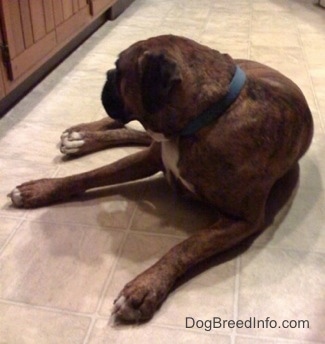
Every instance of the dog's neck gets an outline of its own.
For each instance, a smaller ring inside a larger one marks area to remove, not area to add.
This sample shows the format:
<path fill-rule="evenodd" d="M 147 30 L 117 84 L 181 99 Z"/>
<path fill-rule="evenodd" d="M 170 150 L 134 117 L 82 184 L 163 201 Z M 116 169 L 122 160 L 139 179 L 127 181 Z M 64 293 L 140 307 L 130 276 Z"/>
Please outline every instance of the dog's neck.
<path fill-rule="evenodd" d="M 235 73 L 231 82 L 227 93 L 222 99 L 215 103 L 206 110 L 192 120 L 183 128 L 179 134 L 179 136 L 188 136 L 193 134 L 198 131 L 205 126 L 209 125 L 213 121 L 220 117 L 220 116 L 226 112 L 226 111 L 237 98 L 239 95 L 246 81 L 246 75 L 244 71 L 238 66 L 236 66 Z"/>
<path fill-rule="evenodd" d="M 186 137 L 194 134 L 202 128 L 208 125 L 213 121 L 223 115 L 226 111 L 235 101 L 238 97 L 241 91 L 245 84 L 246 80 L 246 75 L 244 71 L 237 65 L 236 68 L 235 73 L 229 87 L 227 94 L 220 100 L 212 105 L 198 116 L 193 119 L 179 132 L 177 136 Z M 147 128 L 147 132 L 156 142 L 164 142 L 170 140 L 164 134 L 152 131 Z"/>

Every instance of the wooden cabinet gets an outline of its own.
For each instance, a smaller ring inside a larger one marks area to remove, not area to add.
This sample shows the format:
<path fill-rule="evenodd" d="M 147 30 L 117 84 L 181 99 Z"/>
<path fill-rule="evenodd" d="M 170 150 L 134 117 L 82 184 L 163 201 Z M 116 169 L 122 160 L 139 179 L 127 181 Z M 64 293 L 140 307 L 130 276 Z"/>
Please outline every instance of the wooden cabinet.
<path fill-rule="evenodd" d="M 84 33 L 84 37 L 80 39 L 79 43 L 104 22 L 113 12 L 112 8 L 118 4 L 115 11 L 122 6 L 124 10 L 133 0 L 0 0 L 0 43 L 1 47 L 0 66 L 0 107 L 2 98 L 9 94 L 33 75 L 58 53 L 64 51 L 67 56 L 67 46 Z"/>
<path fill-rule="evenodd" d="M 50 52 L 56 46 L 56 37 L 54 28 L 53 7 L 52 1 L 48 0 L 34 0 L 30 1 L 22 0 L 15 0 L 5 1 L 1 1 L 3 38 L 6 43 L 7 49 L 5 58 L 5 63 L 8 70 L 8 79 L 15 80 L 33 66 L 39 60 Z"/>
<path fill-rule="evenodd" d="M 8 72 L 8 79 L 15 80 L 23 74 L 44 57 L 54 50 L 57 45 L 69 39 L 79 30 L 87 25 L 92 19 L 90 7 L 86 0 L 1 0 L 0 3 L 3 38 L 6 43 L 7 47 L 5 62 Z M 104 2 L 101 6 L 102 10 L 108 9 Z M 109 0 L 105 3 L 111 5 L 116 1 Z M 94 0 L 95 4 L 103 0 Z"/>
<path fill-rule="evenodd" d="M 3 77 L 3 69 L 1 67 L 1 62 L 0 64 L 0 100 L 5 97 L 5 89 Z M 1 30 L 0 32 L 0 47 L 4 47 L 3 38 L 2 40 Z M 0 57 L 0 63 L 1 61 L 1 55 Z"/>
<path fill-rule="evenodd" d="M 117 1 L 113 0 L 90 0 L 90 6 L 92 15 L 97 15 L 104 11 L 107 7 L 111 7 Z"/>

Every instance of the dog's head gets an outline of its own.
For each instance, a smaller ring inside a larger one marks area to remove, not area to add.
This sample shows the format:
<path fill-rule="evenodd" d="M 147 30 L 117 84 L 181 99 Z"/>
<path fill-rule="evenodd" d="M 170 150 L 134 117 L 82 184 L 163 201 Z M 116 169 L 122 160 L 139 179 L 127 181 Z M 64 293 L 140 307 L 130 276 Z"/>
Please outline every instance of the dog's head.
<path fill-rule="evenodd" d="M 196 115 L 201 106 L 205 106 L 203 99 L 197 100 L 202 95 L 209 95 L 210 91 L 203 91 L 204 88 L 199 85 L 200 81 L 203 85 L 209 78 L 209 73 L 205 70 L 202 76 L 198 75 L 198 71 L 205 69 L 207 56 L 212 50 L 202 46 L 188 39 L 170 35 L 156 37 L 136 43 L 121 53 L 116 63 L 116 68 L 108 71 L 107 80 L 102 93 L 102 103 L 109 116 L 124 123 L 135 119 L 140 121 L 145 128 L 152 132 L 160 133 L 167 137 L 175 135 L 187 123 L 188 119 Z M 218 85 L 214 79 L 213 84 Z"/>

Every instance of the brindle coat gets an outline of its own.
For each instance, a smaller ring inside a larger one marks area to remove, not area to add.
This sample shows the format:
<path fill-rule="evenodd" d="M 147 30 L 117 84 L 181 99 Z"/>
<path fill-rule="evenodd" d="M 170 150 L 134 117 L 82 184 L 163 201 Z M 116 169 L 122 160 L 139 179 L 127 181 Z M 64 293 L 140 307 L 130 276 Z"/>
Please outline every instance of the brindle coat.
<path fill-rule="evenodd" d="M 106 119 L 90 124 L 84 124 L 68 129 L 65 135 L 78 132 L 84 140 L 84 145 L 75 154 L 83 154 L 117 144 L 139 143 L 148 144 L 152 141 L 147 135 L 124 129 L 122 124 L 134 119 L 139 120 L 147 131 L 155 138 L 159 135 L 172 144 L 179 157 L 177 164 L 179 176 L 194 188 L 191 193 L 176 175 L 170 178 L 179 188 L 214 207 L 220 216 L 213 226 L 201 230 L 170 250 L 155 264 L 126 285 L 115 302 L 114 313 L 120 319 L 136 321 L 150 318 L 166 297 L 178 278 L 194 265 L 203 260 L 232 247 L 263 228 L 265 221 L 265 206 L 273 185 L 290 174 L 309 146 L 312 138 L 313 126 L 311 114 L 303 94 L 295 84 L 277 71 L 256 62 L 244 60 L 234 60 L 229 56 L 187 39 L 168 35 L 153 38 L 136 43 L 119 55 L 115 69 L 108 72 L 108 79 L 103 91 L 103 104 L 116 123 Z M 28 208 L 46 205 L 55 201 L 66 199 L 75 193 L 99 186 L 110 185 L 146 177 L 160 171 L 168 171 L 168 166 L 164 166 L 161 147 L 166 143 L 153 141 L 150 146 L 142 151 L 99 169 L 65 178 L 45 179 L 29 182 L 19 186 L 10 194 L 14 205 Z M 245 85 L 237 99 L 221 117 L 192 135 L 180 138 L 179 133 L 187 123 L 225 95 L 237 64 L 244 70 L 247 76 Z"/>

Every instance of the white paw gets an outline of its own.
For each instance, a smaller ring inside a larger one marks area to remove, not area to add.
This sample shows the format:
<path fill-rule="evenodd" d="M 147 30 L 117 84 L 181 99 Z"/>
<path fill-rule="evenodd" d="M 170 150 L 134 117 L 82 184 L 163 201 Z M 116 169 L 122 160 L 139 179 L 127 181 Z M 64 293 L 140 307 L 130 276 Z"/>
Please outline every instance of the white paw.
<path fill-rule="evenodd" d="M 20 192 L 18 188 L 16 188 L 8 195 L 11 199 L 13 204 L 18 207 L 22 206 L 22 197 Z"/>
<path fill-rule="evenodd" d="M 66 154 L 72 154 L 77 153 L 80 149 L 85 143 L 82 133 L 78 132 L 70 132 L 72 133 L 67 132 L 63 132 L 61 136 L 61 142 L 60 149 L 61 153 Z"/>
<path fill-rule="evenodd" d="M 121 319 L 128 321 L 139 321 L 141 318 L 141 311 L 138 309 L 134 309 L 131 304 L 129 304 L 126 298 L 122 295 L 115 301 L 114 306 L 112 313 L 112 321 L 116 322 L 115 321 L 120 318 Z"/>

